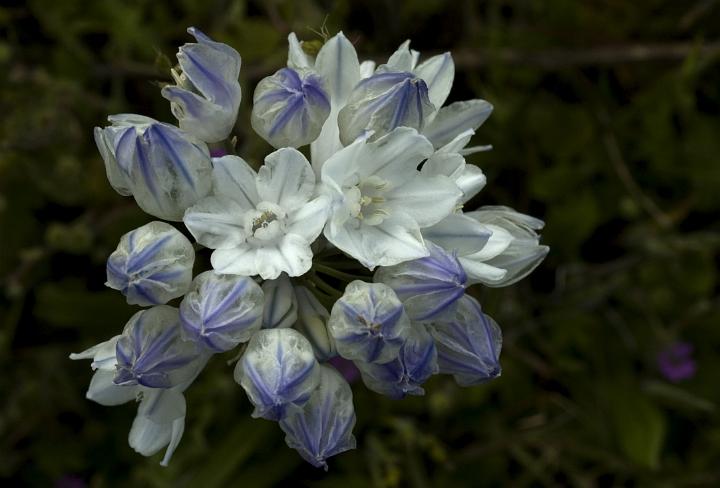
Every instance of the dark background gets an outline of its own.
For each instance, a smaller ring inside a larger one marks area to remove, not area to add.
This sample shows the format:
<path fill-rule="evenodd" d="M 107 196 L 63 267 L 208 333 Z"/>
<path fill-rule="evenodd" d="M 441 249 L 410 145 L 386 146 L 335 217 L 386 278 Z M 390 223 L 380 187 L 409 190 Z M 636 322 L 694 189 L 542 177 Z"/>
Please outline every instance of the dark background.
<path fill-rule="evenodd" d="M 12 486 L 190 486 L 442 487 L 459 486 L 717 486 L 720 482 L 720 380 L 720 304 L 717 285 L 720 195 L 720 2 L 712 0 L 392 1 L 206 1 L 34 0 L 0 6 L 0 476 Z M 83 399 L 91 374 L 88 362 L 70 362 L 67 355 L 117 334 L 133 311 L 119 294 L 104 287 L 104 262 L 122 234 L 152 219 L 110 188 L 92 138 L 92 127 L 104 124 L 107 113 L 134 112 L 173 122 L 167 102 L 158 94 L 179 45 L 190 40 L 184 29 L 192 24 L 242 53 L 243 104 L 236 132 L 242 156 L 259 159 L 270 150 L 248 127 L 252 89 L 258 80 L 285 65 L 287 33 L 294 29 L 301 39 L 318 40 L 324 21 L 331 34 L 342 28 L 363 59 L 383 60 L 408 36 L 425 56 L 452 49 L 457 73 L 450 101 L 479 97 L 494 103 L 495 111 L 474 140 L 495 145 L 494 151 L 469 157 L 488 174 L 488 187 L 468 205 L 504 204 L 547 220 L 542 240 L 552 248 L 547 260 L 529 279 L 503 290 L 473 290 L 504 330 L 503 376 L 487 385 L 463 389 L 444 376 L 430 380 L 426 396 L 391 402 L 355 384 L 358 449 L 332 459 L 327 474 L 304 463 L 285 443 L 276 424 L 249 418 L 250 404 L 220 356 L 188 391 L 187 432 L 169 468 L 135 454 L 126 444 L 135 406 L 103 407 Z M 678 342 L 691 345 L 695 372 L 673 381 L 658 368 L 658 355 Z"/>

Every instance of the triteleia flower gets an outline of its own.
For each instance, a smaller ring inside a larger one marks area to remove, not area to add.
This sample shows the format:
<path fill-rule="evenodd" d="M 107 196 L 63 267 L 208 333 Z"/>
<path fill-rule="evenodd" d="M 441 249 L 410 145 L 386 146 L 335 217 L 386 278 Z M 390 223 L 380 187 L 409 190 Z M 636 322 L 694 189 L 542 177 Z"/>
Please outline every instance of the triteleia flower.
<path fill-rule="evenodd" d="M 429 328 L 437 347 L 439 371 L 442 374 L 451 374 L 460 386 L 470 386 L 482 383 L 499 376 L 501 372 L 499 361 L 502 343 L 502 338 L 500 329 L 493 319 L 483 313 L 477 300 L 465 294 L 460 300 L 454 313 L 449 313 L 431 324 Z"/>
<path fill-rule="evenodd" d="M 267 329 L 291 327 L 296 323 L 298 316 L 298 302 L 289 278 L 284 272 L 278 278 L 271 280 L 265 280 L 262 285 L 262 289 L 264 294 L 264 306 L 262 327 Z"/>
<path fill-rule="evenodd" d="M 320 361 L 326 361 L 337 354 L 335 343 L 328 329 L 328 322 L 330 314 L 327 310 L 311 292 L 309 289 L 303 286 L 297 286 L 294 288 L 298 303 L 298 320 L 294 327 L 303 334 L 311 342 L 316 358 Z"/>
<path fill-rule="evenodd" d="M 288 446 L 296 450 L 307 461 L 317 467 L 323 467 L 327 470 L 327 458 L 356 447 L 356 441 L 352 433 L 356 418 L 352 398 L 351 388 L 338 372 L 328 365 L 319 366 L 319 383 L 309 400 L 300 411 L 294 412 L 280 421 L 280 426 L 286 435 L 285 439 Z"/>
<path fill-rule="evenodd" d="M 171 225 L 156 221 L 145 225 L 122 236 L 117 248 L 109 257 L 107 263 L 107 286 L 120 291 L 126 296 L 128 303 L 144 306 L 163 304 L 186 293 L 192 279 L 192 271 L 195 255 L 192 245 L 188 239 Z"/>
<path fill-rule="evenodd" d="M 330 112 L 330 100 L 325 90 L 322 78 L 314 72 L 308 69 L 297 71 L 291 68 L 283 68 L 273 75 L 262 80 L 255 89 L 251 122 L 254 130 L 275 148 L 304 146 L 317 139 L 322 127 Z"/>
<path fill-rule="evenodd" d="M 222 141 L 228 137 L 236 122 L 241 98 L 241 89 L 238 79 L 241 66 L 241 56 L 230 46 L 214 41 L 193 26 L 187 30 L 199 42 L 186 44 L 179 48 L 177 55 L 180 70 L 173 69 L 171 73 L 177 85 L 163 87 L 161 95 L 170 101 L 172 113 L 178 119 L 180 127 L 201 140 L 209 143 Z"/>
<path fill-rule="evenodd" d="M 438 373 L 437 352 L 433 339 L 423 324 L 413 324 L 406 340 L 400 350 L 397 358 L 389 362 L 381 364 L 356 361 L 355 364 L 361 372 L 363 382 L 369 389 L 392 398 L 399 399 L 408 395 L 424 395 L 424 389 L 420 386 L 432 375 Z"/>
<path fill-rule="evenodd" d="M 199 243 L 214 249 L 211 260 L 214 269 L 223 274 L 259 275 L 264 279 L 276 279 L 283 271 L 292 276 L 299 276 L 310 269 L 312 258 L 311 244 L 321 232 L 327 217 L 327 197 L 315 195 L 315 176 L 309 163 L 299 151 L 291 148 L 283 148 L 267 156 L 264 165 L 257 174 L 238 156 L 226 156 L 215 160 L 213 172 L 214 195 L 202 200 L 188 210 L 184 217 L 185 224 Z"/>
<path fill-rule="evenodd" d="M 322 179 L 332 200 L 331 215 L 323 233 L 330 242 L 372 270 L 375 266 L 387 266 L 427 256 L 428 252 L 419 230 L 437 223 L 454 210 L 462 194 L 456 185 L 445 176 L 424 176 L 417 169 L 420 163 L 433 153 L 432 145 L 413 129 L 399 128 L 373 142 L 359 140 L 332 156 L 323 166 Z"/>
<path fill-rule="evenodd" d="M 171 388 L 192 380 L 196 376 L 198 365 L 203 359 L 203 355 L 193 342 L 182 341 L 178 309 L 164 305 L 160 305 L 149 309 L 140 311 L 131 317 L 117 341 L 116 348 L 117 370 L 113 380 L 116 385 L 140 385 L 150 388 Z"/>
<path fill-rule="evenodd" d="M 180 305 L 180 322 L 182 326 L 182 334 L 185 339 L 193 341 L 213 352 L 222 352 L 232 349 L 241 343 L 247 342 L 254 333 L 261 328 L 264 300 L 262 289 L 251 278 L 218 274 L 213 271 L 207 271 L 198 275 L 193 281 L 192 288 L 186 295 Z"/>
<path fill-rule="evenodd" d="M 426 257 L 406 262 L 393 266 L 379 268 L 375 275 L 374 280 L 387 285 L 392 288 L 402 302 L 410 318 L 414 321 L 427 321 L 452 309 L 463 295 L 467 284 L 467 276 L 455 255 L 444 250 L 431 242 L 426 242 L 430 254 Z"/>
<path fill-rule="evenodd" d="M 410 322 L 400 301 L 391 288 L 381 283 L 368 283 L 357 280 L 348 284 L 342 297 L 338 299 L 332 309 L 328 323 L 328 329 L 335 342 L 338 353 L 346 359 L 380 363 L 387 362 L 397 357 L 399 351 L 410 331 Z"/>
<path fill-rule="evenodd" d="M 544 223 L 540 220 L 517 212 L 507 207 L 485 206 L 476 211 L 464 213 L 466 216 L 473 219 L 492 233 L 486 243 L 471 249 L 466 248 L 458 253 L 458 259 L 467 273 L 470 283 L 482 283 L 487 286 L 494 287 L 508 286 L 527 276 L 541 263 L 549 251 L 549 246 L 539 245 L 539 237 L 536 231 L 542 229 Z M 427 235 L 427 239 L 433 239 L 432 235 Z"/>
<path fill-rule="evenodd" d="M 181 221 L 185 210 L 210 192 L 212 166 L 207 146 L 176 127 L 133 114 L 121 114 L 107 118 L 113 124 L 105 129 L 95 128 L 96 142 L 104 159 L 109 178 L 114 188 L 122 195 L 133 195 L 138 205 L 149 214 L 166 220 Z"/>
<path fill-rule="evenodd" d="M 256 333 L 249 342 L 247 349 L 235 369 L 235 381 L 244 388 L 250 400 L 256 406 L 252 416 L 275 420 L 282 419 L 290 412 L 306 403 L 317 386 L 319 379 L 319 366 L 315 358 L 311 344 L 301 333 L 289 328 L 263 329 Z"/>

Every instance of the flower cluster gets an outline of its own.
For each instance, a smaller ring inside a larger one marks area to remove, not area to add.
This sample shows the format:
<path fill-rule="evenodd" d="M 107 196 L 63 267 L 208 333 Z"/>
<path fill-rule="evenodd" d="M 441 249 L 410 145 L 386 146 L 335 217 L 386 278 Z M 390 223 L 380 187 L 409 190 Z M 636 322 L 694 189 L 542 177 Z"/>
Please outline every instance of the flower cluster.
<path fill-rule="evenodd" d="M 162 88 L 178 126 L 131 114 L 110 116 L 110 126 L 94 130 L 110 184 L 121 195 L 132 196 L 143 211 L 164 221 L 181 222 L 185 228 L 156 220 L 125 234 L 107 262 L 107 285 L 125 295 L 129 304 L 145 307 L 130 319 L 121 334 L 70 358 L 90 358 L 95 371 L 86 397 L 105 406 L 140 401 L 129 439 L 131 447 L 146 456 L 166 448 L 162 464 L 168 463 L 184 432 L 186 405 L 183 394 L 213 355 L 236 350 L 234 377 L 254 406 L 253 416 L 277 421 L 291 447 L 312 465 L 327 468 L 327 458 L 355 447 L 352 387 L 333 365 L 340 361 L 354 364 L 368 389 L 393 398 L 424 394 L 423 384 L 434 374 L 451 374 L 460 386 L 477 385 L 500 375 L 501 330 L 466 289 L 477 282 L 492 287 L 510 285 L 529 274 L 549 252 L 538 241 L 543 222 L 505 207 L 485 207 L 465 213 L 462 207 L 487 183 L 483 172 L 464 157 L 490 147 L 467 145 L 493 108 L 483 99 L 445 104 L 453 82 L 454 64 L 449 52 L 425 60 L 405 42 L 383 65 L 359 61 L 353 45 L 340 33 L 326 41 L 314 55 L 291 33 L 287 66 L 259 82 L 254 93 L 250 126 L 274 148 L 261 165 L 236 155 L 231 136 L 241 100 L 239 53 L 191 27 L 196 42 L 180 47 L 172 74 L 175 83 Z M 212 269 L 193 276 L 195 251 L 210 248 Z"/>

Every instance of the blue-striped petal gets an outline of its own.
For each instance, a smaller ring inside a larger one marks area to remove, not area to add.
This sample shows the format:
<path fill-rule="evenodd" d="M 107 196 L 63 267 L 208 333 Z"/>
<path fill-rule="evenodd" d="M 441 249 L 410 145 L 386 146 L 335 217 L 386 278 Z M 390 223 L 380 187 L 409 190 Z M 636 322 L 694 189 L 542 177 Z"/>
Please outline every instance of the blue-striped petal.
<path fill-rule="evenodd" d="M 252 416 L 275 420 L 281 419 L 307 402 L 319 382 L 319 366 L 313 353 L 312 346 L 304 336 L 295 330 L 287 328 L 279 329 L 264 329 L 257 332 L 250 341 L 246 351 L 236 367 L 234 374 L 235 379 L 244 389 L 255 408 Z"/>
<path fill-rule="evenodd" d="M 145 225 L 122 236 L 118 247 L 109 257 L 107 263 L 107 286 L 120 291 L 126 296 L 128 303 L 146 306 L 163 304 L 186 293 L 192 279 L 192 269 L 195 255 L 192 245 L 186 237 L 169 224 L 156 221 Z"/>
<path fill-rule="evenodd" d="M 183 336 L 186 340 L 191 340 L 213 352 L 222 352 L 232 349 L 241 343 L 246 342 L 261 326 L 263 310 L 263 291 L 250 277 L 217 274 L 213 271 L 208 271 L 196 276 L 191 288 L 180 305 L 180 314 Z"/>
<path fill-rule="evenodd" d="M 410 395 L 424 395 L 424 390 L 421 386 L 430 376 L 438 372 L 437 353 L 434 341 L 423 324 L 413 324 L 410 334 L 403 345 L 397 358 L 387 363 L 382 364 L 355 362 L 361 373 L 363 381 L 368 388 L 378 393 L 397 399 Z"/>
<path fill-rule="evenodd" d="M 430 320 L 450 310 L 456 305 L 456 301 L 463 295 L 467 282 L 467 276 L 455 255 L 428 241 L 426 245 L 431 254 L 427 257 L 405 262 L 392 266 L 379 268 L 375 275 L 375 282 L 384 283 L 393 289 L 402 302 L 410 318 L 415 321 L 421 322 Z"/>
<path fill-rule="evenodd" d="M 309 289 L 303 286 L 296 286 L 294 289 L 298 304 L 298 319 L 295 328 L 302 333 L 311 343 L 316 357 L 320 361 L 325 361 L 332 357 L 336 356 L 337 353 L 334 341 L 328 330 L 328 321 L 330 314 Z"/>
<path fill-rule="evenodd" d="M 453 375 L 458 384 L 462 386 L 470 386 L 486 382 L 500 375 L 501 371 L 499 360 L 502 344 L 502 337 L 500 329 L 493 319 L 483 313 L 479 303 L 469 295 L 465 295 L 460 301 L 455 312 L 446 316 L 430 325 L 430 331 L 435 341 L 438 352 L 438 361 L 440 373 Z"/>
<path fill-rule="evenodd" d="M 288 446 L 296 450 L 308 462 L 317 467 L 324 467 L 327 471 L 327 458 L 357 447 L 352 432 L 356 419 L 350 386 L 333 367 L 323 365 L 319 367 L 319 383 L 309 400 L 300 411 L 293 413 L 280 421 L 280 426 L 286 435 L 285 439 Z"/>
<path fill-rule="evenodd" d="M 178 120 L 180 127 L 205 142 L 218 142 L 228 137 L 235 124 L 241 99 L 241 89 L 238 79 L 242 60 L 236 50 L 225 44 L 214 41 L 192 26 L 188 31 L 199 42 L 186 44 L 180 48 L 177 54 L 181 72 L 171 71 L 177 84 L 163 88 L 162 95 L 171 102 L 171 110 Z"/>
<path fill-rule="evenodd" d="M 193 379 L 200 368 L 204 365 L 203 356 L 194 343 L 182 340 L 178 309 L 164 305 L 160 305 L 137 313 L 130 318 L 116 344 L 117 371 L 114 380 L 117 385 L 139 385 L 151 388 L 169 388 L 179 386 Z"/>
<path fill-rule="evenodd" d="M 338 353 L 346 359 L 381 363 L 395 359 L 410 330 L 410 323 L 402 304 L 391 288 L 381 283 L 368 283 L 357 280 L 348 284 L 343 295 L 333 306 L 328 324 L 328 329 L 334 340 Z"/>
<path fill-rule="evenodd" d="M 268 329 L 292 327 L 296 323 L 298 316 L 298 302 L 293 287 L 287 274 L 283 272 L 277 279 L 269 280 L 265 280 L 262 285 L 262 289 L 264 294 L 264 306 L 262 328 Z"/>
<path fill-rule="evenodd" d="M 258 84 L 254 94 L 251 122 L 253 129 L 274 147 L 298 147 L 308 144 L 317 138 L 330 112 L 330 100 L 325 88 L 324 80 L 314 72 L 306 69 L 298 71 L 290 68 L 283 68 L 270 77 L 265 78 Z"/>

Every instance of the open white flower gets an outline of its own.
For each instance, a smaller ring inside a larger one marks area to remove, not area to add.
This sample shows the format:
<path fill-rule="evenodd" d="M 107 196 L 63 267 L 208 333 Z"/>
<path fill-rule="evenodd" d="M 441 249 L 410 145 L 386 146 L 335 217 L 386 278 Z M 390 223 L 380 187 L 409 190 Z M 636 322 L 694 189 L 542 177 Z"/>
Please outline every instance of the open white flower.
<path fill-rule="evenodd" d="M 316 186 L 315 175 L 308 161 L 299 151 L 291 148 L 283 148 L 272 153 L 266 157 L 264 166 L 256 174 L 245 161 L 235 155 L 214 159 L 213 180 L 213 195 L 200 201 L 185 213 L 184 222 L 199 244 L 215 249 L 211 258 L 212 267 L 220 273 L 250 276 L 259 275 L 264 279 L 275 279 L 284 271 L 290 276 L 300 276 L 310 269 L 312 258 L 311 243 L 317 238 L 326 222 L 328 201 L 323 195 L 314 197 Z"/>
<path fill-rule="evenodd" d="M 401 127 L 373 142 L 361 139 L 333 155 L 323 166 L 321 178 L 333 200 L 331 216 L 325 229 L 325 238 L 372 270 L 377 266 L 388 266 L 429 255 L 419 230 L 437 223 L 453 211 L 463 194 L 453 181 L 442 175 L 422 175 L 417 169 L 420 163 L 434 153 L 432 144 L 413 129 Z"/>

